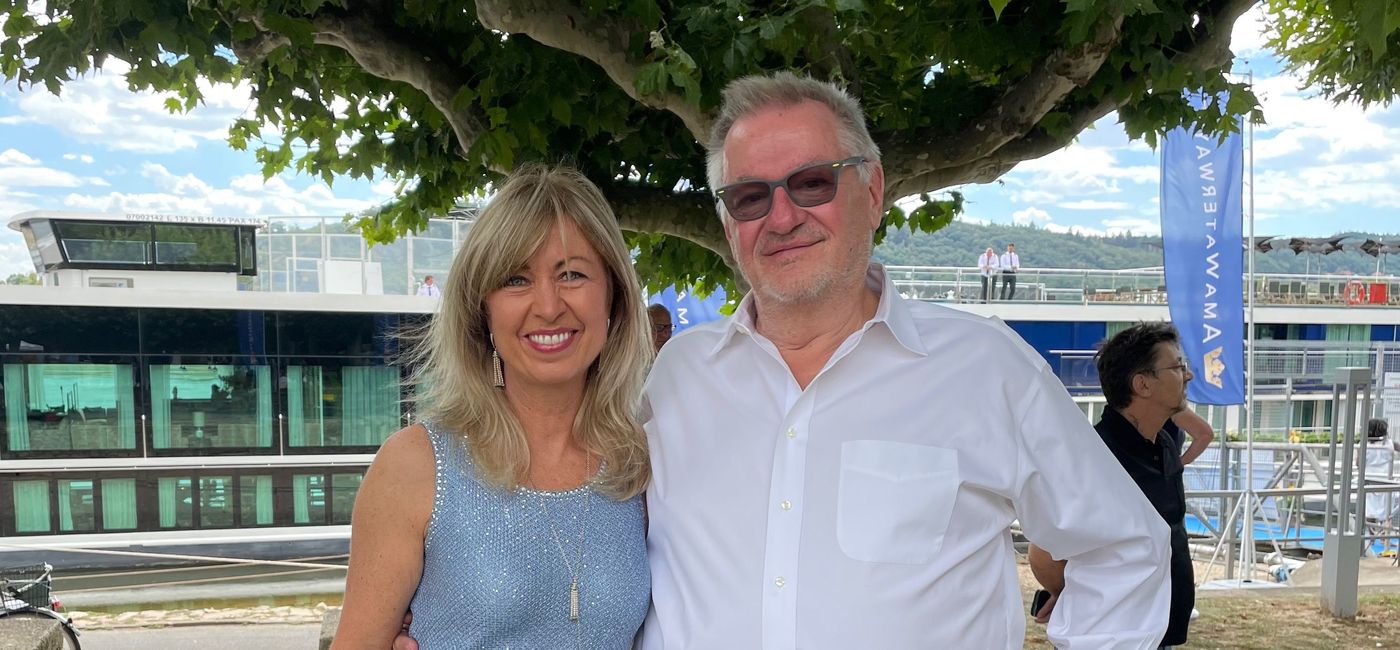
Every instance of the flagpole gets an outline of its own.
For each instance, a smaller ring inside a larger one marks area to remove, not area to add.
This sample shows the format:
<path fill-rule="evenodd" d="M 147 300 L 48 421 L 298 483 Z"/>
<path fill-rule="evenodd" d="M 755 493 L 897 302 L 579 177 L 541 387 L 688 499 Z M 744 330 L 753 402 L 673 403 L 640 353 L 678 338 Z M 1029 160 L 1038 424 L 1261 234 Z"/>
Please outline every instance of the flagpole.
<path fill-rule="evenodd" d="M 1247 276 L 1248 280 L 1246 329 L 1246 403 L 1247 407 L 1246 430 L 1246 463 L 1244 501 L 1241 521 L 1245 522 L 1241 560 L 1245 570 L 1243 578 L 1246 582 L 1252 581 L 1255 573 L 1254 514 L 1255 497 L 1254 486 L 1253 449 L 1255 422 L 1254 380 L 1255 376 L 1255 307 L 1256 293 L 1255 270 L 1255 245 L 1254 158 L 1253 148 L 1254 140 L 1253 124 L 1251 119 L 1248 130 L 1249 150 L 1248 167 L 1249 171 L 1248 264 Z M 1251 70 L 1248 74 L 1251 91 L 1253 86 L 1253 74 Z"/>

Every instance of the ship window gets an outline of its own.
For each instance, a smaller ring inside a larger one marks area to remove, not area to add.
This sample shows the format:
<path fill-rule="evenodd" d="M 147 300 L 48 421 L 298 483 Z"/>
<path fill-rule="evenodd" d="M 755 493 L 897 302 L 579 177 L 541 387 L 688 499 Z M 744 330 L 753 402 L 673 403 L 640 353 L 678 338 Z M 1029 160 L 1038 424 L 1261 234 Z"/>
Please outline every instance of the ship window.
<path fill-rule="evenodd" d="M 270 448 L 273 443 L 273 415 L 271 373 L 268 365 L 152 364 L 150 368 L 151 420 L 154 449 L 249 448 Z"/>
<path fill-rule="evenodd" d="M 143 224 L 128 224 L 65 222 L 57 224 L 59 237 L 67 259 L 70 263 L 104 263 L 145 265 L 150 263 L 149 248 L 150 226 Z"/>
<path fill-rule="evenodd" d="M 96 518 L 93 481 L 89 480 L 57 480 L 59 525 L 60 532 L 92 532 L 95 528 Z"/>
<path fill-rule="evenodd" d="M 351 366 L 289 365 L 287 369 L 287 389 L 288 445 L 293 448 L 355 446 L 376 446 L 382 443 L 390 433 L 400 428 L 400 380 L 398 368 L 390 366 Z"/>
<path fill-rule="evenodd" d="M 118 478 L 116 479 L 102 479 L 101 484 L 102 508 L 102 528 L 107 531 L 134 530 L 137 526 L 136 486 L 133 478 Z"/>
<path fill-rule="evenodd" d="M 338 473 L 331 476 L 332 505 L 331 524 L 351 524 L 351 516 L 356 495 L 364 475 L 360 473 Z"/>
<path fill-rule="evenodd" d="M 204 476 L 199 478 L 200 525 L 203 528 L 232 528 L 234 524 L 233 480 L 231 476 Z"/>
<path fill-rule="evenodd" d="M 59 249 L 55 235 L 49 221 L 45 220 L 34 220 L 23 226 L 21 230 L 31 250 L 31 255 L 35 257 L 35 261 L 42 264 L 35 264 L 43 269 L 63 262 L 62 254 Z"/>
<path fill-rule="evenodd" d="M 154 226 L 155 238 L 155 260 L 157 264 L 166 265 L 207 267 L 212 266 L 230 267 L 231 272 L 237 267 L 238 254 L 235 229 L 227 226 L 210 226 L 161 224 Z"/>
<path fill-rule="evenodd" d="M 325 476 L 321 474 L 294 474 L 292 478 L 293 518 L 293 524 L 313 524 L 320 525 L 326 523 L 326 485 Z"/>
<path fill-rule="evenodd" d="M 244 527 L 265 526 L 273 524 L 274 519 L 273 480 L 271 475 L 245 475 L 240 477 L 240 525 Z"/>
<path fill-rule="evenodd" d="M 159 527 L 163 529 L 180 528 L 193 528 L 193 485 L 190 477 L 162 477 L 157 480 Z"/>
<path fill-rule="evenodd" d="M 0 348 L 7 352 L 29 354 L 43 352 L 66 355 L 92 353 L 134 353 L 138 351 L 136 309 L 127 308 L 21 305 L 0 306 Z"/>
<path fill-rule="evenodd" d="M 257 276 L 257 253 L 254 233 L 252 229 L 240 228 L 238 232 L 240 249 L 239 254 L 239 274 L 247 276 Z"/>
<path fill-rule="evenodd" d="M 135 449 L 136 423 L 132 366 L 124 364 L 19 364 L 4 364 L 4 402 L 7 450 L 12 451 Z"/>
<path fill-rule="evenodd" d="M 15 530 L 19 533 L 45 533 L 52 532 L 52 525 L 50 513 L 50 484 L 48 480 L 22 480 L 13 482 L 13 492 L 15 519 Z"/>
<path fill-rule="evenodd" d="M 401 326 L 401 316 L 394 314 L 283 312 L 277 315 L 279 349 L 282 354 L 292 356 L 366 356 L 381 357 L 395 354 L 397 342 L 395 335 Z"/>

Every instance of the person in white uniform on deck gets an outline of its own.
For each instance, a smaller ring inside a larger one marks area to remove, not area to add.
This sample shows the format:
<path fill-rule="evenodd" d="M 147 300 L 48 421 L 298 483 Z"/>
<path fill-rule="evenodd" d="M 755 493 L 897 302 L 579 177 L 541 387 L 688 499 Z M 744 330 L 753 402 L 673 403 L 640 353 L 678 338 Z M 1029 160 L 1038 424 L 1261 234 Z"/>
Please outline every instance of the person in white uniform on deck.
<path fill-rule="evenodd" d="M 662 348 L 644 391 L 642 414 L 654 477 L 647 491 L 653 604 L 641 637 L 642 650 L 886 648 L 1020 648 L 1025 624 L 1010 527 L 1014 519 L 1033 542 L 1068 560 L 1065 589 L 1047 633 L 1056 647 L 1154 649 L 1168 622 L 1168 528 L 1113 458 L 1045 361 L 1002 322 L 899 296 L 881 266 L 870 262 L 872 239 L 887 203 L 881 159 L 856 100 L 834 85 L 780 73 L 739 79 L 726 87 L 709 148 L 709 179 L 734 258 L 752 289 L 729 320 L 689 328 Z"/>

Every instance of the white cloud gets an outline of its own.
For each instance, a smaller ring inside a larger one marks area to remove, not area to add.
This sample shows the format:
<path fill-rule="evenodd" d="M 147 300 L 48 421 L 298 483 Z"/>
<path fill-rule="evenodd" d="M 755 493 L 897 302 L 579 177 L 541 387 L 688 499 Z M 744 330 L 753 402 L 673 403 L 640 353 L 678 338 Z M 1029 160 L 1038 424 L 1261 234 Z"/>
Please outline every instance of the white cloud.
<path fill-rule="evenodd" d="M 1158 181 L 1159 171 L 1155 165 L 1128 165 L 1121 162 L 1117 154 L 1128 152 L 1120 148 L 1101 146 L 1090 146 L 1076 143 L 1041 158 L 1020 163 L 1013 173 L 1004 178 L 1007 184 L 1016 188 L 1011 194 L 1014 200 L 1032 197 L 1041 199 L 1062 200 L 1083 197 L 1117 194 L 1125 190 L 1123 185 L 1154 184 Z"/>
<path fill-rule="evenodd" d="M 1264 169 L 1256 171 L 1255 204 L 1257 218 L 1266 218 L 1302 212 L 1320 213 L 1335 210 L 1364 209 L 1370 211 L 1400 208 L 1400 184 L 1396 183 L 1395 169 L 1400 168 L 1400 153 L 1384 161 L 1365 163 L 1333 164 L 1288 168 Z"/>
<path fill-rule="evenodd" d="M 1108 235 L 1120 235 L 1124 234 L 1137 235 L 1160 235 L 1160 222 L 1155 219 L 1151 219 L 1132 217 L 1122 217 L 1102 220 Z"/>
<path fill-rule="evenodd" d="M 1253 7 L 1239 18 L 1234 24 L 1231 37 L 1231 48 L 1237 57 L 1247 58 L 1264 53 L 1264 49 L 1268 36 L 1268 26 L 1265 20 L 1264 4 L 1260 3 Z"/>
<path fill-rule="evenodd" d="M 190 113 L 173 115 L 165 109 L 165 99 L 173 95 L 147 92 L 134 93 L 128 89 L 125 76 L 130 66 L 116 59 L 108 59 L 101 70 L 66 83 L 60 97 L 36 88 L 19 94 L 17 104 L 19 114 L 8 118 L 11 123 L 21 122 L 42 125 L 56 130 L 81 142 L 93 143 L 110 149 L 144 153 L 165 153 L 194 148 L 203 142 L 225 140 L 228 126 L 250 106 L 249 89 L 245 86 L 211 86 L 201 80 L 200 87 L 205 100 Z"/>
<path fill-rule="evenodd" d="M 66 188 L 77 187 L 84 185 L 83 180 L 67 172 L 38 166 L 18 166 L 16 167 L 0 167 L 0 188 L 49 187 L 62 187 Z"/>
<path fill-rule="evenodd" d="M 1018 225 L 1025 225 L 1037 223 L 1048 223 L 1052 221 L 1052 217 L 1048 212 L 1036 207 L 1030 207 L 1014 212 L 1012 216 L 1014 223 Z"/>
<path fill-rule="evenodd" d="M 15 149 L 11 148 L 0 153 L 0 166 L 12 165 L 17 166 L 34 166 L 39 165 L 39 161 Z"/>
<path fill-rule="evenodd" d="M 1061 203 L 1057 207 L 1076 210 L 1126 210 L 1130 208 L 1129 203 L 1120 201 L 1105 201 L 1088 199 Z"/>
<path fill-rule="evenodd" d="M 85 164 L 92 164 L 94 160 L 93 156 L 86 154 L 73 154 L 64 154 L 63 157 L 66 160 L 77 160 Z"/>
<path fill-rule="evenodd" d="M 1048 223 L 1044 225 L 1044 229 L 1050 232 L 1062 234 L 1073 234 L 1085 236 L 1094 236 L 1101 237 L 1108 236 L 1105 231 L 1084 226 L 1078 225 L 1067 225 L 1052 223 Z"/>
<path fill-rule="evenodd" d="M 957 221 L 979 225 L 989 225 L 993 222 L 988 219 L 968 216 L 964 214 L 957 217 Z"/>
<path fill-rule="evenodd" d="M 1255 161 L 1268 161 L 1294 154 L 1301 154 L 1310 161 L 1339 162 L 1347 156 L 1361 152 L 1392 151 L 1400 144 L 1400 133 L 1383 125 L 1379 118 L 1390 112 L 1400 110 L 1393 106 L 1389 110 L 1377 106 L 1365 111 L 1355 104 L 1334 105 L 1324 98 L 1306 95 L 1298 89 L 1302 82 L 1296 76 L 1282 75 L 1255 81 L 1255 90 L 1268 123 L 1256 127 Z"/>
<path fill-rule="evenodd" d="M 6 229 L 0 235 L 0 280 L 14 273 L 28 273 L 36 271 L 27 246 L 19 233 Z M 0 199 L 0 208 L 6 207 L 6 203 Z"/>
<path fill-rule="evenodd" d="M 217 187 L 193 174 L 173 174 L 161 164 L 144 163 L 140 175 L 150 180 L 156 190 L 152 192 L 127 192 L 115 191 L 104 195 L 68 194 L 61 202 L 69 208 L 83 210 L 125 212 L 147 212 L 221 216 L 333 216 L 362 210 L 375 205 L 374 201 L 336 197 L 327 186 L 313 182 L 299 189 L 279 175 L 264 182 L 260 174 L 239 175 L 230 180 L 228 187 Z"/>
<path fill-rule="evenodd" d="M 1059 200 L 1059 196 L 1042 190 L 1032 189 L 1025 190 L 1012 190 L 1007 193 L 1007 196 L 1010 201 L 1018 203 L 1052 203 Z"/>
<path fill-rule="evenodd" d="M 393 199 L 397 194 L 397 189 L 400 181 L 389 178 L 385 178 L 381 180 L 373 183 L 369 187 L 371 194 L 383 200 Z M 407 190 L 409 186 L 404 187 Z"/>

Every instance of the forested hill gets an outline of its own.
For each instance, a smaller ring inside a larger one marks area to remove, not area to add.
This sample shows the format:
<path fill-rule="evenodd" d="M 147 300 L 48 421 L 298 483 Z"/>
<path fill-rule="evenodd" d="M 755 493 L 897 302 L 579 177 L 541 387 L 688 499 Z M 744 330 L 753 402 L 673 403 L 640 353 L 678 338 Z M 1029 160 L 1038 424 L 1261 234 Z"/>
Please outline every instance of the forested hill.
<path fill-rule="evenodd" d="M 1121 269 L 1159 266 L 1163 265 L 1160 238 L 1128 236 L 1102 237 L 1057 233 L 1034 227 L 996 224 L 985 225 L 956 221 L 936 232 L 911 234 L 906 231 L 891 231 L 874 253 L 876 261 L 894 265 L 948 266 L 975 267 L 977 258 L 990 245 L 1000 254 L 1008 242 L 1015 243 L 1023 267 Z M 1256 257 L 1256 271 L 1262 273 L 1374 273 L 1378 259 L 1351 249 L 1364 238 L 1400 240 L 1400 234 L 1382 235 L 1366 233 L 1347 233 L 1346 250 L 1324 255 L 1305 253 L 1298 255 L 1285 247 Z M 1386 271 L 1400 275 L 1400 254 L 1387 261 Z M 1283 247 L 1287 240 L 1274 243 Z"/>

